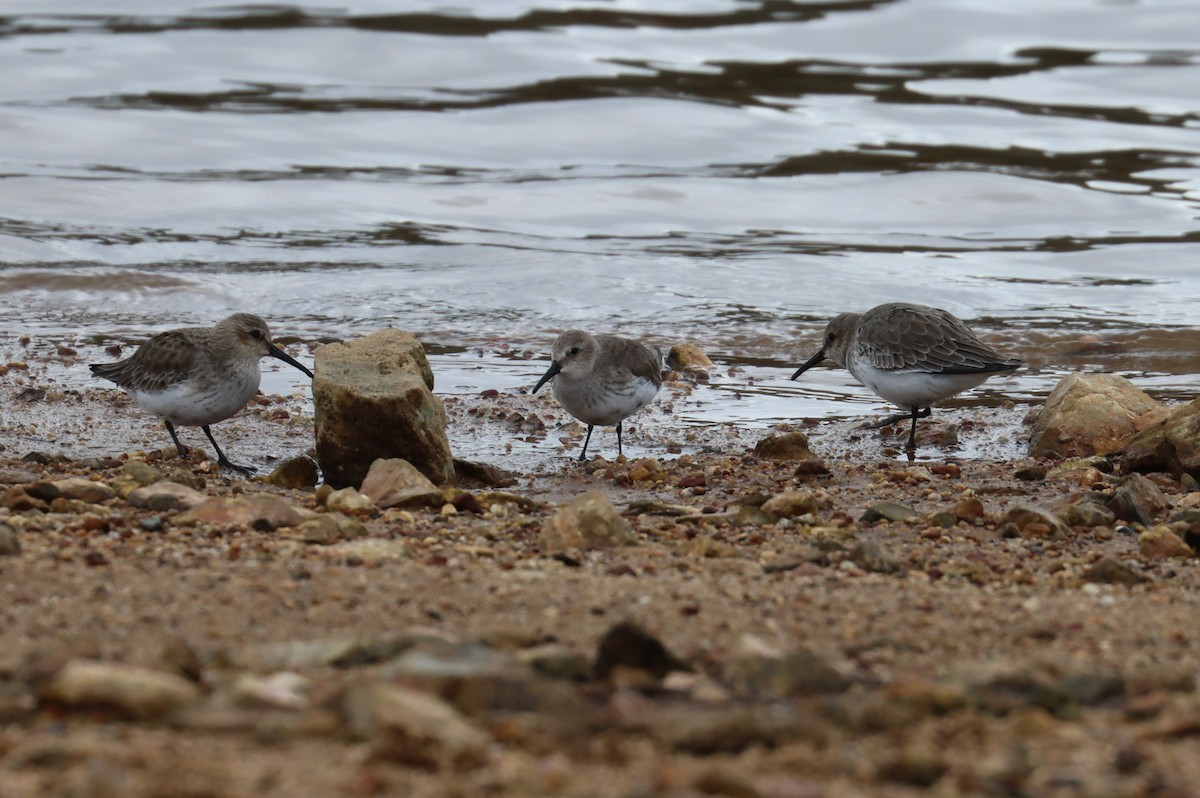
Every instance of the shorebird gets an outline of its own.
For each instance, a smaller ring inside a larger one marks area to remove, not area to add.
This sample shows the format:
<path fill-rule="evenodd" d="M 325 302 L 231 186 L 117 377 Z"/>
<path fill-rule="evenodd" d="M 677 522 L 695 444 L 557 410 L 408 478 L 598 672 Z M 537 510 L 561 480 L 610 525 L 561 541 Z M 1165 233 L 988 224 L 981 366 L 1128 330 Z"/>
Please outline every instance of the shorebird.
<path fill-rule="evenodd" d="M 259 360 L 268 354 L 294 366 L 311 378 L 312 372 L 273 343 L 266 323 L 255 314 L 237 313 L 208 328 L 183 328 L 166 331 L 153 336 L 141 345 L 132 356 L 116 362 L 89 365 L 93 374 L 113 382 L 128 392 L 142 409 L 162 419 L 181 457 L 187 458 L 188 450 L 180 443 L 174 425 L 200 426 L 214 447 L 219 465 L 250 475 L 254 469 L 229 462 L 210 431 L 210 425 L 228 418 L 243 408 L 259 388 L 261 376 Z"/>
<path fill-rule="evenodd" d="M 791 375 L 793 380 L 818 363 L 828 360 L 849 370 L 856 380 L 884 399 L 908 410 L 867 426 L 873 430 L 911 417 L 912 424 L 906 450 L 914 452 L 917 420 L 930 416 L 933 404 L 978 385 L 996 374 L 1010 372 L 1022 366 L 1022 360 L 1004 357 L 985 344 L 959 319 L 943 309 L 906 303 L 886 303 L 862 313 L 844 313 L 834 317 L 826 326 L 822 348 Z"/>
<path fill-rule="evenodd" d="M 534 394 L 549 380 L 554 379 L 553 396 L 568 413 L 587 425 L 587 434 L 579 460 L 584 462 L 594 425 L 615 426 L 618 439 L 618 455 L 622 454 L 622 421 L 654 400 L 662 382 L 661 353 L 638 342 L 613 335 L 593 335 L 580 330 L 568 330 L 559 335 L 553 346 L 551 365 L 532 390 Z"/>

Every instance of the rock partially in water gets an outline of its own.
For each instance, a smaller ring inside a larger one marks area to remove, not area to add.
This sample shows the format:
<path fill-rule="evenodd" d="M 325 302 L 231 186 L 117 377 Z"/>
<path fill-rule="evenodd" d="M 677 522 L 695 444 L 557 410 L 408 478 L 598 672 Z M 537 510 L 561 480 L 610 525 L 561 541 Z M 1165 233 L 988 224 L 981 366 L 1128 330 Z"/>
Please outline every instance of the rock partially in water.
<path fill-rule="evenodd" d="M 433 376 L 421 344 L 413 335 L 389 328 L 358 340 L 327 345 L 317 349 L 313 384 L 317 455 L 327 483 L 336 487 L 359 486 L 375 459 L 404 458 L 439 486 L 454 480 L 453 460 L 445 430 L 446 418 L 442 403 L 433 393 Z"/>
<path fill-rule="evenodd" d="M 1123 470 L 1144 472 L 1167 471 L 1180 478 L 1186 475 L 1193 480 L 1200 478 L 1200 398 L 1173 410 L 1162 420 L 1148 427 L 1128 441 L 1124 448 Z"/>
<path fill-rule="evenodd" d="M 539 541 L 542 551 L 553 552 L 574 548 L 600 549 L 637 544 L 637 537 L 603 491 L 591 491 L 579 497 L 570 504 L 559 508 L 544 520 Z"/>
<path fill-rule="evenodd" d="M 690 343 L 673 344 L 666 357 L 666 366 L 675 371 L 698 372 L 704 372 L 712 368 L 714 364 L 698 345 Z"/>
<path fill-rule="evenodd" d="M 1119 451 L 1132 436 L 1155 422 L 1164 410 L 1162 405 L 1124 378 L 1113 374 L 1077 374 L 1065 376 L 1050 394 L 1031 434 L 1030 453 L 1035 456 L 1054 454 L 1065 458 L 1108 454 Z"/>

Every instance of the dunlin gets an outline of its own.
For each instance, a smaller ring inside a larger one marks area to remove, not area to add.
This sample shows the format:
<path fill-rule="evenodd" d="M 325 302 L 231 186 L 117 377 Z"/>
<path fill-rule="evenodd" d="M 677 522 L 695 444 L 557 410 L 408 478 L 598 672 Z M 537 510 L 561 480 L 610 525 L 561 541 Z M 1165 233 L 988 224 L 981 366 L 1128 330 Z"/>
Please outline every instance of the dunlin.
<path fill-rule="evenodd" d="M 843 313 L 833 318 L 826 326 L 822 348 L 792 374 L 793 381 L 811 367 L 827 359 L 847 369 L 862 384 L 881 397 L 910 411 L 889 417 L 870 427 L 877 428 L 910 418 L 912 423 L 907 449 L 914 452 L 917 420 L 929 416 L 933 404 L 980 384 L 995 374 L 1013 371 L 1023 365 L 1023 361 L 1002 356 L 985 344 L 959 319 L 943 309 L 905 303 L 886 303 L 862 313 Z"/>
<path fill-rule="evenodd" d="M 658 352 L 638 342 L 613 335 L 594 335 L 578 330 L 567 330 L 557 338 L 553 347 L 551 365 L 533 389 L 534 393 L 548 381 L 554 379 L 553 394 L 562 407 L 574 417 L 587 425 L 587 435 L 579 460 L 584 461 L 594 425 L 615 425 L 618 439 L 618 454 L 622 454 L 622 421 L 651 402 L 662 384 L 661 356 Z"/>
<path fill-rule="evenodd" d="M 230 417 L 243 408 L 259 388 L 261 375 L 259 361 L 261 357 L 270 355 L 294 366 L 311 378 L 312 372 L 272 343 L 266 322 L 254 314 L 237 313 L 208 328 L 182 328 L 159 333 L 142 344 L 132 356 L 118 362 L 89 365 L 93 374 L 113 382 L 127 391 L 144 410 L 162 418 L 181 456 L 186 458 L 188 453 L 177 437 L 174 425 L 200 426 L 213 445 L 220 465 L 249 475 L 253 469 L 231 463 L 215 441 L 209 425 Z"/>

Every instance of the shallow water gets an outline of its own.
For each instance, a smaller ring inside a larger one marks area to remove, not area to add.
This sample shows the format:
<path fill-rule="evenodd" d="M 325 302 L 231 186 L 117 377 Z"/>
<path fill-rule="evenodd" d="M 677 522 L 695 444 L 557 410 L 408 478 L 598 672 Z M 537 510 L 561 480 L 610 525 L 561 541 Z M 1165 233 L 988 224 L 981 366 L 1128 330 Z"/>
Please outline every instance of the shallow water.
<path fill-rule="evenodd" d="M 428 345 L 443 394 L 526 388 L 540 375 L 553 334 L 569 326 L 620 332 L 660 345 L 694 340 L 720 364 L 717 372 L 669 421 L 698 429 L 726 421 L 756 429 L 797 418 L 856 418 L 884 412 L 884 405 L 840 370 L 817 368 L 795 383 L 786 378 L 814 349 L 829 315 L 898 299 L 946 307 L 1029 367 L 958 399 L 953 408 L 1033 404 L 1071 370 L 1114 371 L 1167 399 L 1192 398 L 1200 388 L 1200 134 L 1200 4 L 939 0 L 825 3 L 654 0 L 320 5 L 205 6 L 170 0 L 7 0 L 0 11 L 0 336 L 74 345 L 84 359 L 103 356 L 102 345 L 251 308 L 268 318 L 276 334 L 314 343 L 393 325 L 414 331 Z"/>

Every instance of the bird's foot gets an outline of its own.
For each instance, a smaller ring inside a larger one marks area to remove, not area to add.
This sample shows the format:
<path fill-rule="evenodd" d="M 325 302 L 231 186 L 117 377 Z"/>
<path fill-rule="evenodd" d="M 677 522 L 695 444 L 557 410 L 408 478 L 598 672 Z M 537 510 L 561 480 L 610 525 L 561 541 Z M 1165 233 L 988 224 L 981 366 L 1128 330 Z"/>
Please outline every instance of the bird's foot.
<path fill-rule="evenodd" d="M 866 422 L 862 425 L 861 429 L 871 430 L 878 429 L 903 421 L 909 421 L 913 417 L 909 412 L 902 414 L 897 414 L 889 416 L 877 422 Z"/>
<path fill-rule="evenodd" d="M 257 470 L 251 467 L 234 464 L 226 458 L 222 457 L 218 459 L 218 466 L 224 468 L 239 472 L 245 477 L 253 476 Z"/>

